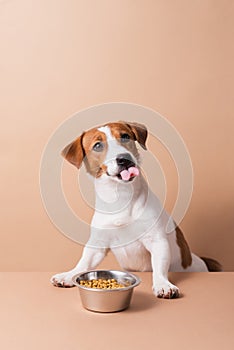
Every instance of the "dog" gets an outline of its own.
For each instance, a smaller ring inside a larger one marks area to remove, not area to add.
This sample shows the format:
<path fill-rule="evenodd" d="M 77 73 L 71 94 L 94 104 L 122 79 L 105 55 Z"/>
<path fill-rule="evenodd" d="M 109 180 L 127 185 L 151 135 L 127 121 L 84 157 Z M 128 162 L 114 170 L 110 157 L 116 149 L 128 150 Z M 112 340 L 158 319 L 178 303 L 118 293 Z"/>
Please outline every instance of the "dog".
<path fill-rule="evenodd" d="M 157 297 L 169 299 L 179 297 L 180 293 L 179 289 L 168 280 L 168 271 L 185 272 L 196 272 L 221 271 L 221 266 L 217 261 L 207 258 L 201 258 L 191 252 L 181 230 L 162 206 L 158 198 L 150 189 L 140 168 L 141 161 L 137 144 L 146 150 L 147 128 L 142 124 L 138 123 L 118 121 L 96 127 L 84 132 L 74 141 L 67 146 L 62 152 L 64 158 L 79 169 L 83 162 L 88 174 L 93 178 L 96 196 L 95 210 L 91 224 L 91 232 L 89 240 L 84 248 L 82 256 L 77 265 L 70 271 L 54 275 L 51 279 L 52 285 L 60 287 L 73 287 L 72 277 L 76 274 L 96 268 L 110 250 L 111 250 L 122 268 L 129 271 L 153 271 L 153 292 Z M 172 228 L 168 234 L 168 227 Z"/>

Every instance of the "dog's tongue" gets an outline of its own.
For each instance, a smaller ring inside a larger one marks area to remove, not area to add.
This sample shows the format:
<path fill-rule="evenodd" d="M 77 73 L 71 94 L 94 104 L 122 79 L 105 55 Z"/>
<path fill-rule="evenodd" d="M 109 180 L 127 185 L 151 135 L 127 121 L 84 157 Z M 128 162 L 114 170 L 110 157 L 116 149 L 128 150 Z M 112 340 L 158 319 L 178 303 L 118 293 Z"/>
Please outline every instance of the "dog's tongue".
<path fill-rule="evenodd" d="M 120 173 L 122 180 L 127 181 L 131 178 L 139 175 L 139 171 L 138 168 L 134 167 L 130 167 L 130 168 L 124 170 L 120 172 Z"/>

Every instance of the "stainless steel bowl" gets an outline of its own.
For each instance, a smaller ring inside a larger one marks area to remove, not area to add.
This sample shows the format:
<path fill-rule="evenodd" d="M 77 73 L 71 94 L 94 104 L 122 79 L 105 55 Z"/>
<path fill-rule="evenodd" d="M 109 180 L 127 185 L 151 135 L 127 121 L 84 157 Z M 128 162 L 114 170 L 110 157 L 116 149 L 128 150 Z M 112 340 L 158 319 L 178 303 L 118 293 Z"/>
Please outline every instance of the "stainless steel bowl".
<path fill-rule="evenodd" d="M 73 283 L 78 286 L 82 303 L 85 308 L 92 311 L 99 312 L 115 312 L 123 310 L 127 308 L 130 304 L 131 299 L 134 287 L 136 287 L 141 281 L 136 275 L 126 272 L 122 271 L 110 270 L 94 270 L 90 271 L 73 276 Z M 121 288 L 111 289 L 86 288 L 78 283 L 82 280 L 91 280 L 94 279 L 116 279 L 118 283 L 120 283 L 127 286 Z"/>

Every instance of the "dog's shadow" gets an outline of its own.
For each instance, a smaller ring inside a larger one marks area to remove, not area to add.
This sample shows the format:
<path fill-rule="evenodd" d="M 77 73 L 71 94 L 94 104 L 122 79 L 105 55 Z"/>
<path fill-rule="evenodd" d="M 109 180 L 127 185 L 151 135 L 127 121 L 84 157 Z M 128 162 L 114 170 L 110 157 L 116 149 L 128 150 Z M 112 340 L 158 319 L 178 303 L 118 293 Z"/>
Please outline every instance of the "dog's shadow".
<path fill-rule="evenodd" d="M 153 293 L 153 292 L 150 294 L 145 292 L 139 291 L 134 291 L 131 304 L 128 310 L 130 312 L 137 312 L 144 311 L 148 309 L 153 309 L 151 308 L 157 307 L 157 302 L 160 300 L 167 300 L 169 299 L 160 299 L 156 297 Z M 172 282 L 178 284 L 183 280 L 190 277 L 185 273 L 176 273 L 175 275 L 173 274 Z M 179 298 L 176 298 L 170 299 L 171 301 L 180 300 L 180 299 L 185 297 L 186 296 L 182 293 L 181 292 Z"/>
<path fill-rule="evenodd" d="M 135 291 L 137 292 L 134 292 L 130 307 L 129 307 L 128 311 L 131 312 L 137 312 L 144 311 L 148 309 L 151 309 L 157 305 L 157 299 L 152 293 L 152 296 L 147 293 L 143 292 Z"/>

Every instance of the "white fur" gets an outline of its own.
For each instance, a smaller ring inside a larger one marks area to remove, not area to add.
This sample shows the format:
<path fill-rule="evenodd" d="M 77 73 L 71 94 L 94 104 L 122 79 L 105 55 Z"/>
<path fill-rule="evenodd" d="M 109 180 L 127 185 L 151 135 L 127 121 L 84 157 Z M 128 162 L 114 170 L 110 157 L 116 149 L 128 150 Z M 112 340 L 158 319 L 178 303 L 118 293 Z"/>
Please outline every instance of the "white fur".
<path fill-rule="evenodd" d="M 55 285 L 73 286 L 72 279 L 73 275 L 85 271 L 96 268 L 105 256 L 110 248 L 123 269 L 137 271 L 153 271 L 153 290 L 156 296 L 164 297 L 173 294 L 178 295 L 178 288 L 168 281 L 168 271 L 208 271 L 205 264 L 197 255 L 192 254 L 192 265 L 184 269 L 181 264 L 181 257 L 180 250 L 176 242 L 176 233 L 174 229 L 169 235 L 166 230 L 169 221 L 172 226 L 174 221 L 162 207 L 160 202 L 153 192 L 149 188 L 141 173 L 130 183 L 124 183 L 114 177 L 105 174 L 95 180 L 96 203 L 95 208 L 95 212 L 91 224 L 91 231 L 90 238 L 76 267 L 70 271 L 53 276 L 51 282 Z M 117 142 L 112 135 L 109 128 L 106 126 L 98 129 L 106 134 L 108 146 L 107 156 L 105 162 L 109 175 L 115 175 L 117 172 L 116 156 L 121 153 L 126 153 L 126 149 Z M 138 159 L 134 159 L 136 163 Z"/>

